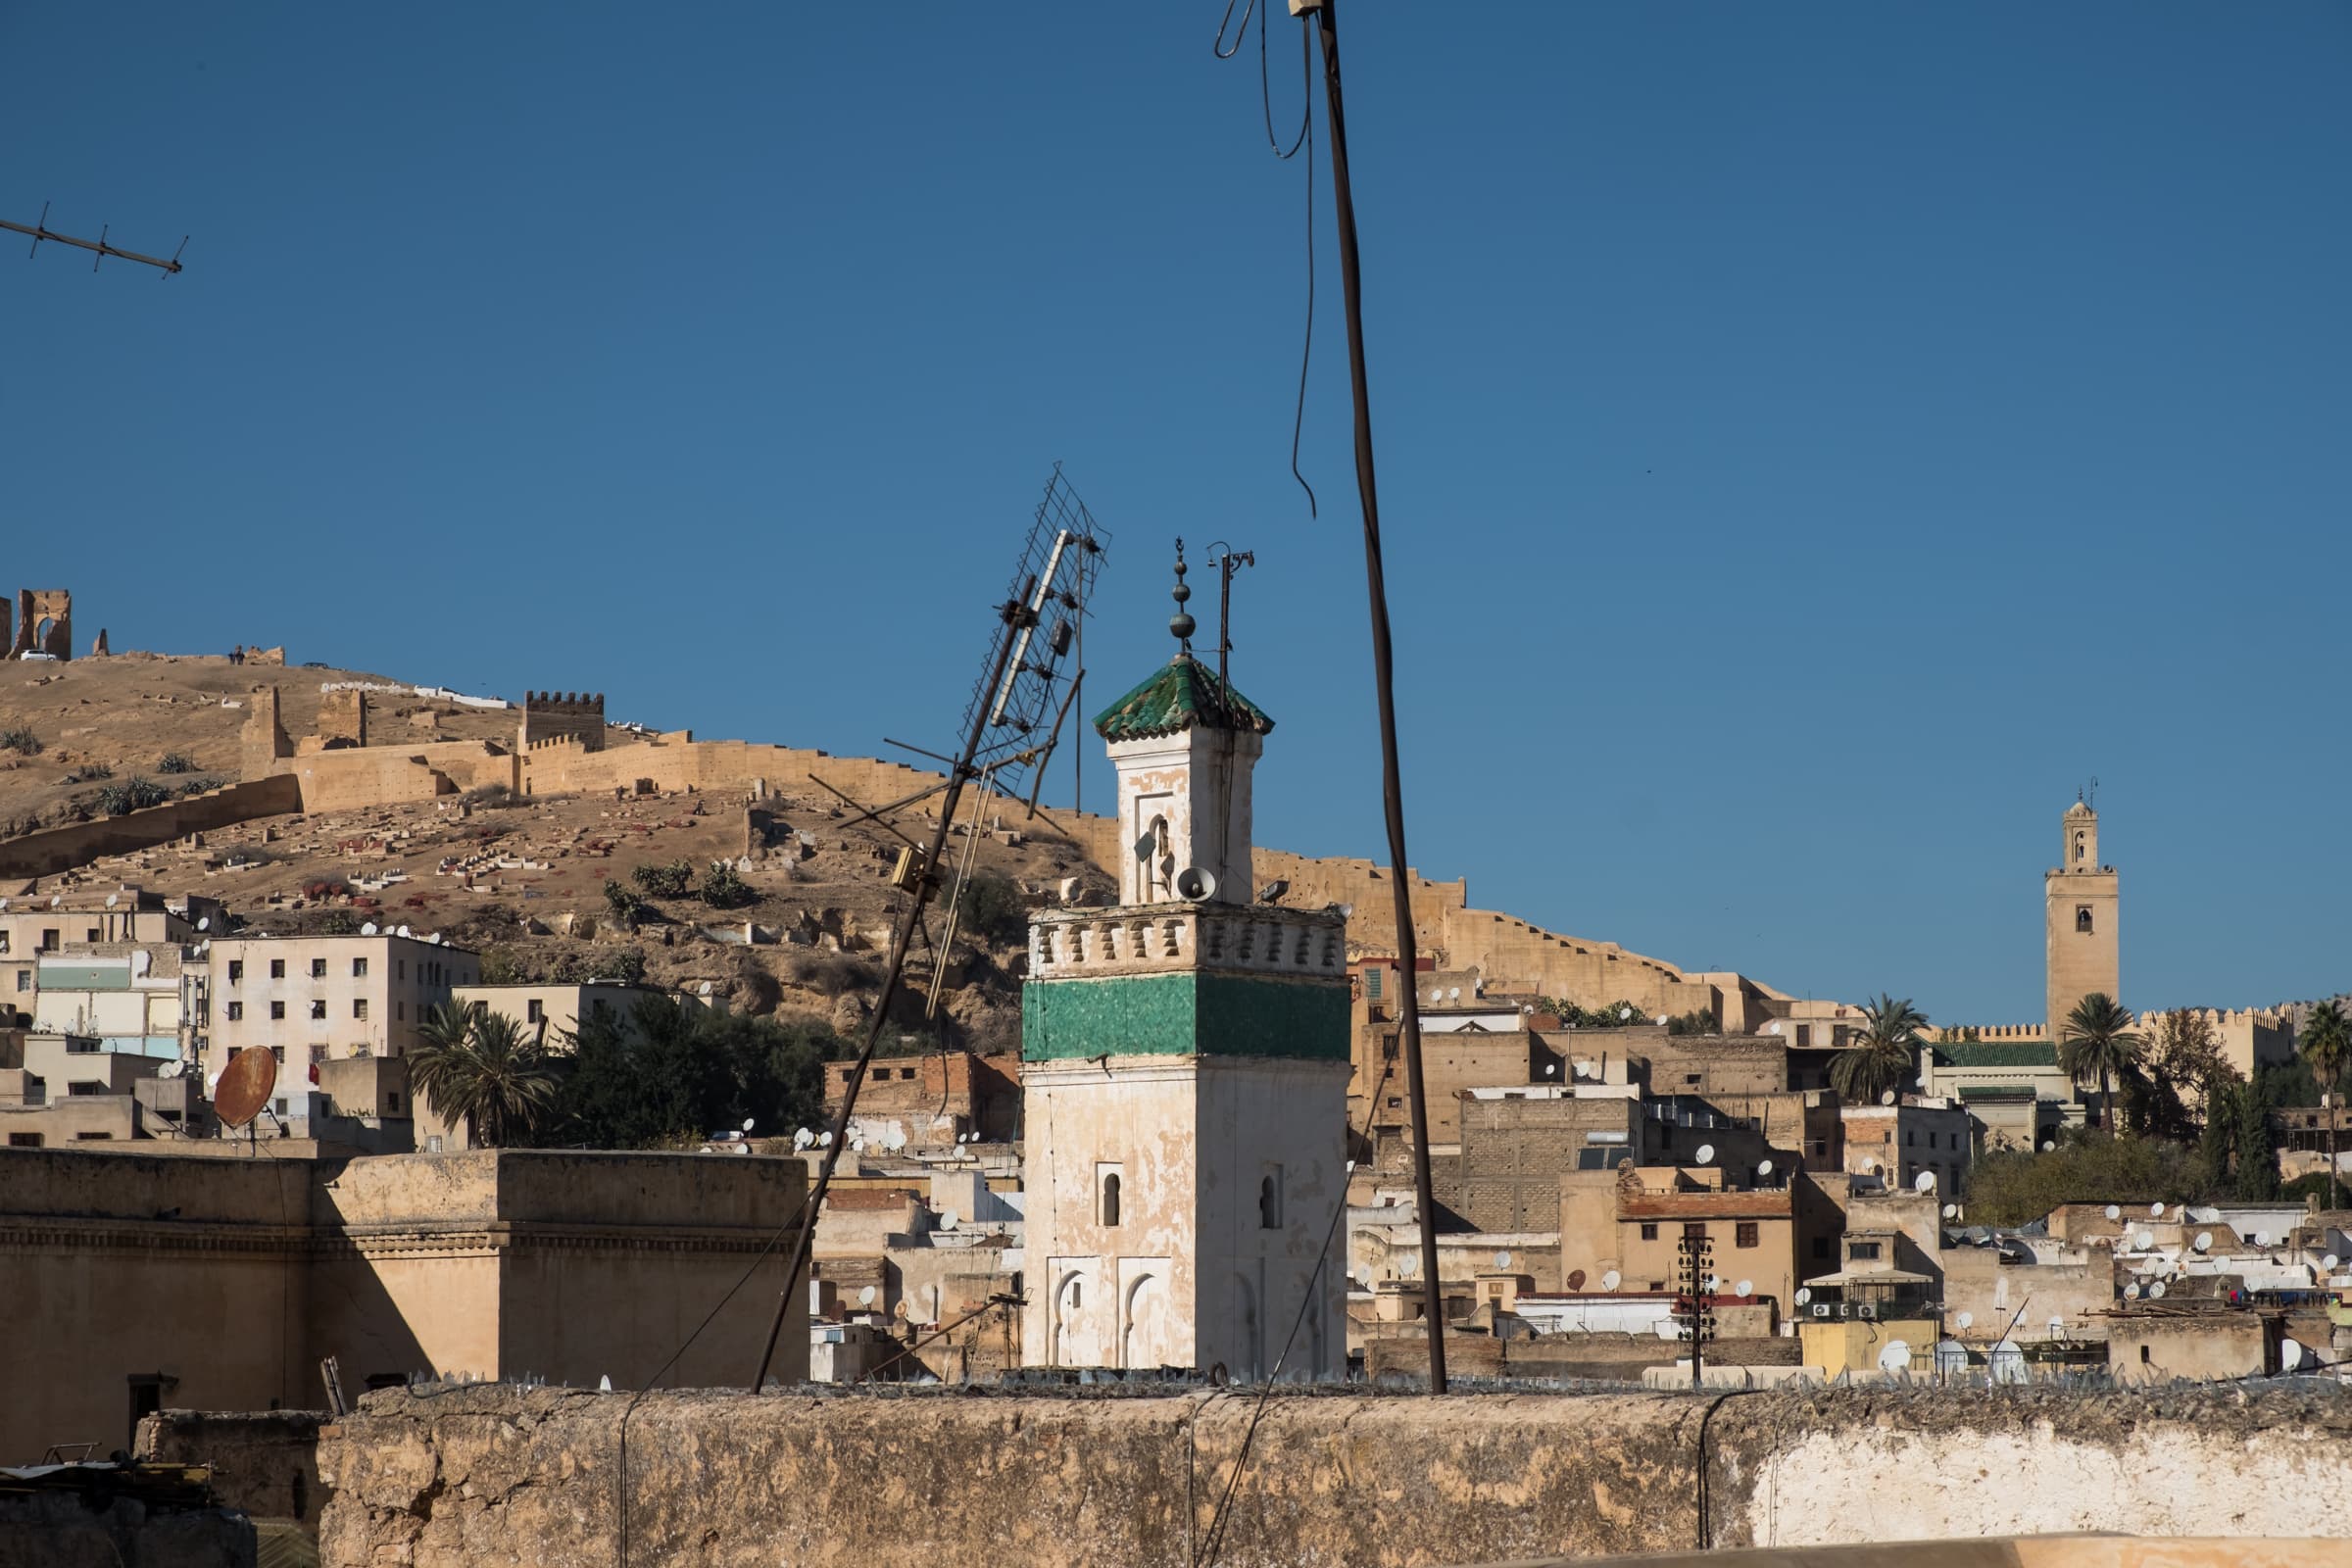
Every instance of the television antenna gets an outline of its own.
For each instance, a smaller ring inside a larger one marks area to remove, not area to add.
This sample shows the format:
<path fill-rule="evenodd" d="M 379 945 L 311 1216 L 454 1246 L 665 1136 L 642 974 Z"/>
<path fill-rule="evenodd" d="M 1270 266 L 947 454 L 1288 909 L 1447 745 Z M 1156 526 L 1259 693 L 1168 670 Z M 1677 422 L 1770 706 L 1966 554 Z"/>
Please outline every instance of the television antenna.
<path fill-rule="evenodd" d="M 1244 566 L 1255 566 L 1254 552 L 1235 552 L 1222 539 L 1209 545 L 1205 560 L 1219 572 L 1220 583 L 1217 673 L 1221 683 L 1227 681 L 1229 657 L 1233 645 L 1230 636 L 1230 600 L 1232 580 L 1237 570 Z"/>
<path fill-rule="evenodd" d="M 101 238 L 96 241 L 79 238 L 47 229 L 46 222 L 50 204 L 44 202 L 40 222 L 31 226 L 0 219 L 0 228 L 31 236 L 33 242 L 28 252 L 28 259 L 36 254 L 39 243 L 47 241 L 94 252 L 93 272 L 110 256 L 158 268 L 166 277 L 183 270 L 179 256 L 188 240 L 184 235 L 179 247 L 170 260 L 113 247 L 108 238 L 109 225 L 102 224 Z"/>
<path fill-rule="evenodd" d="M 892 881 L 909 896 L 896 920 L 876 1005 L 831 1131 L 820 1142 L 825 1151 L 815 1182 L 807 1193 L 785 1280 L 798 1279 L 810 1258 L 815 1224 L 849 1135 L 850 1127 L 927 904 L 940 889 L 939 872 L 966 785 L 978 781 L 983 803 L 991 792 L 1017 790 L 1028 769 L 1036 769 L 1028 797 L 1033 813 L 1044 766 L 1076 697 L 1084 668 L 1074 652 L 1109 535 L 1093 518 L 1056 465 L 1040 502 L 1006 597 L 998 607 L 984 665 L 965 709 L 959 753 L 953 759 L 927 753 L 950 766 L 942 782 L 903 800 L 861 810 L 857 820 L 878 820 L 906 844 Z M 942 797 L 927 847 L 916 844 L 888 820 L 891 813 L 934 795 Z M 760 1394 L 795 1300 L 790 1288 L 781 1292 L 751 1389 Z M 951 901 L 945 941 L 934 949 L 933 1006 L 948 964 L 964 875 L 959 873 Z M 982 826 L 976 807 L 964 865 L 967 874 Z M 1065 658 L 1074 671 L 1065 684 L 1060 677 Z"/>

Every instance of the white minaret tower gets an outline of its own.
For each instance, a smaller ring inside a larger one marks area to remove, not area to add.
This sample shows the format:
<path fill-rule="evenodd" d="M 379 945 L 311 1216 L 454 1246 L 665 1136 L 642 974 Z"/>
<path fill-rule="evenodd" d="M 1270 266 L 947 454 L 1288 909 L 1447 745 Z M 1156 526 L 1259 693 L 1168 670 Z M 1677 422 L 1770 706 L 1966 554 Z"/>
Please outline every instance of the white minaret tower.
<path fill-rule="evenodd" d="M 1023 1004 L 1023 1080 L 1027 1202 L 1023 1361 L 1032 1366 L 1215 1369 L 1246 1380 L 1271 1374 L 1338 1376 L 1345 1364 L 1343 1254 L 1333 1216 L 1346 1201 L 1346 1092 L 1350 1066 L 1344 916 L 1251 902 L 1250 777 L 1273 721 L 1192 655 L 1179 541 L 1175 659 L 1095 719 L 1117 768 L 1122 859 L 1118 906 L 1045 912 L 1034 921 Z"/>

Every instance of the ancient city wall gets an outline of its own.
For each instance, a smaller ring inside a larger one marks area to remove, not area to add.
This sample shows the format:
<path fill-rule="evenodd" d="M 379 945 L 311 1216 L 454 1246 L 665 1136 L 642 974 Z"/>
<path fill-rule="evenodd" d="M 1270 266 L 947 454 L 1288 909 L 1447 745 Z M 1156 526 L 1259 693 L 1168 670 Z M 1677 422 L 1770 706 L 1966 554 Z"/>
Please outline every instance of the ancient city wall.
<path fill-rule="evenodd" d="M 423 801 L 491 786 L 516 787 L 516 759 L 480 741 L 451 741 L 410 746 L 392 745 L 316 752 L 278 762 L 300 784 L 300 809 L 314 812 L 360 808 L 388 803 Z"/>
<path fill-rule="evenodd" d="M 1285 1396 L 1268 1403 L 1215 1560 L 1229 1568 L 1342 1562 L 1373 1568 L 1491 1562 L 1549 1555 L 2103 1530 L 2144 1535 L 2315 1536 L 2348 1529 L 2320 1499 L 2352 1494 L 2352 1397 L 2281 1387 L 2154 1394 L 1824 1390 L 1727 1396 Z M 628 1560 L 692 1566 L 788 1562 L 799 1568 L 973 1568 L 1006 1562 L 1076 1568 L 1171 1568 L 1199 1560 L 1252 1410 L 1239 1392 L 1147 1398 L 654 1395 L 628 1424 Z M 397 1560 L 416 1568 L 610 1564 L 620 1550 L 619 1422 L 627 1396 L 481 1389 L 416 1401 L 402 1392 L 377 1395 L 321 1437 L 322 1562 L 336 1568 Z"/>
<path fill-rule="evenodd" d="M 291 776 L 282 776 L 232 785 L 122 815 L 63 825 L 0 841 L 0 878 L 49 876 L 104 856 L 121 855 L 168 844 L 193 833 L 210 831 L 301 808 L 299 787 Z"/>

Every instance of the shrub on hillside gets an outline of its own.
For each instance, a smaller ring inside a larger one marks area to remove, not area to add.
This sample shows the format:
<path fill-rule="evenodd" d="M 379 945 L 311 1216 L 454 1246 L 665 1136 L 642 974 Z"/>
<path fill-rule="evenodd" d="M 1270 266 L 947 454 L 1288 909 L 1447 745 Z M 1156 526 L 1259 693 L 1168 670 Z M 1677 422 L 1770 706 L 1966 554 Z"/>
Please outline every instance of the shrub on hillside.
<path fill-rule="evenodd" d="M 1030 908 L 1013 879 L 994 870 L 978 870 L 964 883 L 961 891 L 959 928 L 994 943 L 1008 944 L 1026 942 Z"/>
<path fill-rule="evenodd" d="M 703 881 L 700 895 L 707 906 L 716 908 L 735 908 L 754 903 L 758 896 L 727 860 L 713 861 Z"/>
<path fill-rule="evenodd" d="M 43 751 L 43 744 L 30 728 L 18 726 L 0 733 L 0 750 L 12 751 L 27 756 L 37 756 Z"/>
<path fill-rule="evenodd" d="M 144 777 L 136 777 L 122 783 L 109 785 L 97 792 L 94 805 L 101 815 L 114 816 L 163 804 L 170 798 L 167 791 Z"/>
<path fill-rule="evenodd" d="M 607 904 L 609 918 L 623 930 L 634 930 L 644 911 L 642 901 L 627 887 L 615 879 L 607 879 L 603 886 L 603 895 Z"/>
<path fill-rule="evenodd" d="M 111 765 L 103 761 L 93 760 L 84 763 L 67 775 L 66 783 L 92 782 L 111 779 L 114 775 Z"/>
<path fill-rule="evenodd" d="M 156 769 L 161 774 L 182 774 L 194 772 L 196 768 L 195 762 L 185 755 L 177 752 L 171 752 L 164 755 L 157 762 Z"/>
<path fill-rule="evenodd" d="M 632 869 L 631 876 L 637 886 L 651 896 L 662 898 L 679 898 L 691 891 L 695 873 L 691 861 L 681 860 L 665 864 L 643 864 Z"/>
<path fill-rule="evenodd" d="M 869 966 L 853 956 L 836 952 L 796 955 L 791 965 L 792 980 L 798 985 L 834 997 L 872 985 L 876 978 Z"/>
<path fill-rule="evenodd" d="M 223 787 L 225 781 L 216 776 L 206 775 L 182 782 L 178 787 L 177 792 L 183 798 L 204 794 Z"/>

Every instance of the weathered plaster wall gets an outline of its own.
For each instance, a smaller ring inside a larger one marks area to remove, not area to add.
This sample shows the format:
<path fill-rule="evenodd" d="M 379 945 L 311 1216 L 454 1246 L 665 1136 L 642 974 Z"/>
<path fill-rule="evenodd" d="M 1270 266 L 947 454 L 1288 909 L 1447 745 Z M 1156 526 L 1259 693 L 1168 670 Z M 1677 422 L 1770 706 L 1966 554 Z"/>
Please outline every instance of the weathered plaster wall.
<path fill-rule="evenodd" d="M 291 777 L 275 777 L 233 785 L 118 816 L 67 824 L 0 842 L 0 878 L 49 876 L 104 856 L 126 854 L 170 843 L 192 834 L 301 809 L 299 788 Z"/>
<path fill-rule="evenodd" d="M 315 1529 L 326 1496 L 316 1468 L 318 1433 L 326 1418 L 320 1412 L 302 1410 L 223 1413 L 173 1409 L 145 1417 L 139 1424 L 133 1453 L 141 1461 L 169 1464 L 204 1464 L 211 1468 L 210 1485 L 222 1505 L 257 1518 L 293 1519 Z"/>
<path fill-rule="evenodd" d="M 1839 1390 L 1738 1396 L 1281 1396 L 1267 1405 L 1217 1560 L 1231 1568 L 1345 1563 L 1381 1568 L 1724 1545 L 1924 1539 L 2075 1530 L 2225 1536 L 2342 1536 L 2352 1526 L 2328 1500 L 2352 1494 L 2352 1400 L 2280 1389 L 2167 1395 Z M 695 1393 L 651 1396 L 629 1422 L 630 1560 L 673 1564 L 959 1568 L 1013 1562 L 1049 1568 L 1170 1568 L 1196 1559 L 1252 1411 L 1240 1394 L 1132 1399 L 809 1397 Z M 322 1438 L 320 1479 L 334 1491 L 322 1523 L 322 1562 L 337 1568 L 396 1560 L 417 1568 L 603 1567 L 620 1544 L 617 1428 L 625 1397 L 544 1390 L 463 1392 L 428 1401 L 378 1394 Z"/>

